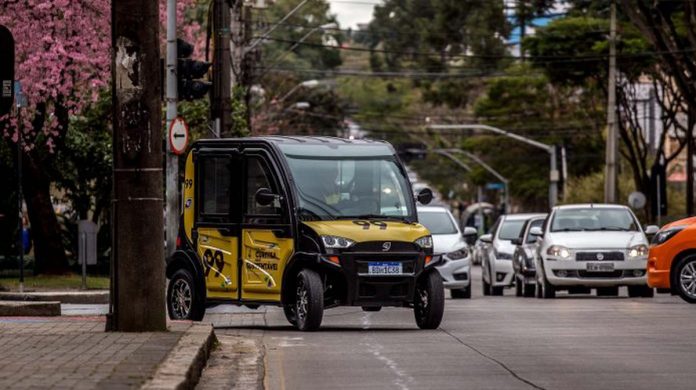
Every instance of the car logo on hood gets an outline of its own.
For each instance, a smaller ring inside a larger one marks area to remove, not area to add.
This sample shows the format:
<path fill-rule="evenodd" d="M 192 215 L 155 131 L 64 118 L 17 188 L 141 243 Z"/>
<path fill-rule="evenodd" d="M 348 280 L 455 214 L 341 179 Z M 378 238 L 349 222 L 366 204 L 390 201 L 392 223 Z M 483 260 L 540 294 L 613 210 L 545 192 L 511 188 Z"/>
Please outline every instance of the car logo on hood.
<path fill-rule="evenodd" d="M 384 242 L 382 245 L 382 250 L 385 251 L 385 252 L 390 250 L 391 246 L 391 242 Z"/>
<path fill-rule="evenodd" d="M 597 253 L 596 255 L 596 259 L 600 261 L 603 260 L 604 260 L 604 256 L 603 253 Z"/>

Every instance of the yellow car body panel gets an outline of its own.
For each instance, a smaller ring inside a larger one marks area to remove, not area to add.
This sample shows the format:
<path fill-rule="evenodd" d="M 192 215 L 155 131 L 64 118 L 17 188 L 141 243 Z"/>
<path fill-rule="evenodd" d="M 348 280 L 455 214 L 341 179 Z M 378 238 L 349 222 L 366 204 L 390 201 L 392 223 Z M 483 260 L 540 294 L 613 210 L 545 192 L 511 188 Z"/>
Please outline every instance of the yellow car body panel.
<path fill-rule="evenodd" d="M 286 265 L 292 255 L 294 248 L 294 240 L 290 238 L 278 238 L 272 230 L 256 229 L 245 229 L 242 233 L 243 237 L 242 276 L 242 299 L 256 301 L 280 301 L 283 274 Z"/>
<path fill-rule="evenodd" d="M 381 221 L 374 223 L 364 220 L 332 220 L 328 221 L 320 221 L 302 222 L 315 231 L 319 235 L 331 235 L 346 238 L 356 242 L 379 241 L 394 241 L 413 242 L 419 238 L 429 235 L 430 233 L 424 226 L 416 223 L 407 223 L 399 221 Z"/>

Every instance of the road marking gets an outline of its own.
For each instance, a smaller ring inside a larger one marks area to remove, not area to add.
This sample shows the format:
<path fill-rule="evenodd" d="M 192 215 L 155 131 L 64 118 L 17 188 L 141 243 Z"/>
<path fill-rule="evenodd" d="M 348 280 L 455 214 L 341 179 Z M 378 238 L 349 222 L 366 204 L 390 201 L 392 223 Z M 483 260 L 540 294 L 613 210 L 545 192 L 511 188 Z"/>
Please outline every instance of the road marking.
<path fill-rule="evenodd" d="M 410 376 L 403 370 L 399 367 L 397 363 L 388 357 L 383 355 L 382 351 L 384 348 L 374 336 L 370 333 L 367 337 L 369 341 L 366 343 L 362 343 L 372 355 L 387 366 L 397 377 L 392 383 L 402 390 L 409 390 L 408 384 L 413 383 L 414 378 Z M 362 319 L 363 329 L 369 329 L 370 325 L 370 318 L 372 313 L 365 312 Z"/>

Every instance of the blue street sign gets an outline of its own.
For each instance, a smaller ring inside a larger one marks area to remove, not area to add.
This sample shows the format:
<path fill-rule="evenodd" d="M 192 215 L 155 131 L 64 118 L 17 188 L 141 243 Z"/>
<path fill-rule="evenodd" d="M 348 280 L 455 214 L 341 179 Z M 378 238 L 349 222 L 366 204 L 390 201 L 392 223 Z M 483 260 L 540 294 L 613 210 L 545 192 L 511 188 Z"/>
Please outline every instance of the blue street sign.
<path fill-rule="evenodd" d="M 487 183 L 485 187 L 488 190 L 503 190 L 505 186 L 504 187 L 504 183 L 494 182 L 492 183 Z"/>
<path fill-rule="evenodd" d="M 21 87 L 21 85 L 19 81 L 15 81 L 14 84 L 14 89 L 15 103 L 17 108 L 27 107 L 27 101 L 26 97 L 23 93 Z"/>

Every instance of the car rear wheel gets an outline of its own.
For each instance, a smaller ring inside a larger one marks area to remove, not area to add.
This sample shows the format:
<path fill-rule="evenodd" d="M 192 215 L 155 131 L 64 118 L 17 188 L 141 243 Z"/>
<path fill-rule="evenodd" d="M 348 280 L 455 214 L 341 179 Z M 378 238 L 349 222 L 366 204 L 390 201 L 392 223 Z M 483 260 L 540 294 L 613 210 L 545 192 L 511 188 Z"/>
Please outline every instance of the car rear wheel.
<path fill-rule="evenodd" d="M 467 286 L 466 288 L 460 289 L 451 289 L 450 291 L 452 299 L 467 299 L 471 298 L 471 286 Z"/>
<path fill-rule="evenodd" d="M 649 287 L 650 286 L 628 286 L 628 291 L 629 297 L 642 297 L 649 298 L 654 296 L 654 289 Z"/>
<path fill-rule="evenodd" d="M 416 293 L 414 299 L 414 313 L 416 322 L 419 328 L 424 329 L 436 329 L 440 324 L 443 316 L 445 299 L 444 298 L 444 289 L 442 279 L 438 273 L 433 271 L 423 276 L 416 287 Z"/>
<path fill-rule="evenodd" d="M 526 297 L 534 297 L 536 292 L 536 285 L 534 284 L 528 283 L 524 283 L 523 286 L 523 296 Z"/>
<path fill-rule="evenodd" d="M 490 284 L 488 283 L 482 278 L 482 291 L 484 296 L 489 296 L 490 294 Z"/>
<path fill-rule="evenodd" d="M 675 267 L 674 285 L 676 288 L 677 292 L 684 301 L 691 303 L 696 303 L 696 255 L 691 255 L 679 260 Z"/>
<path fill-rule="evenodd" d="M 205 313 L 205 306 L 204 297 L 199 296 L 192 274 L 186 269 L 179 269 L 173 275 L 168 285 L 167 292 L 167 305 L 169 317 L 174 320 L 186 320 L 201 321 Z"/>
<path fill-rule="evenodd" d="M 381 311 L 382 307 L 380 306 L 362 306 L 362 310 L 366 312 L 377 312 Z"/>
<path fill-rule="evenodd" d="M 296 321 L 295 326 L 302 331 L 312 331 L 316 330 L 320 327 L 323 317 L 323 284 L 319 275 L 314 271 L 308 269 L 304 269 L 299 273 L 297 278 L 295 310 L 296 316 Z"/>
<path fill-rule="evenodd" d="M 606 296 L 611 296 L 613 297 L 618 296 L 619 292 L 619 288 L 615 286 L 616 287 L 603 287 L 597 288 L 597 296 L 603 297 Z"/>
<path fill-rule="evenodd" d="M 517 297 L 522 297 L 524 294 L 524 282 L 517 277 L 515 279 L 515 292 Z"/>

